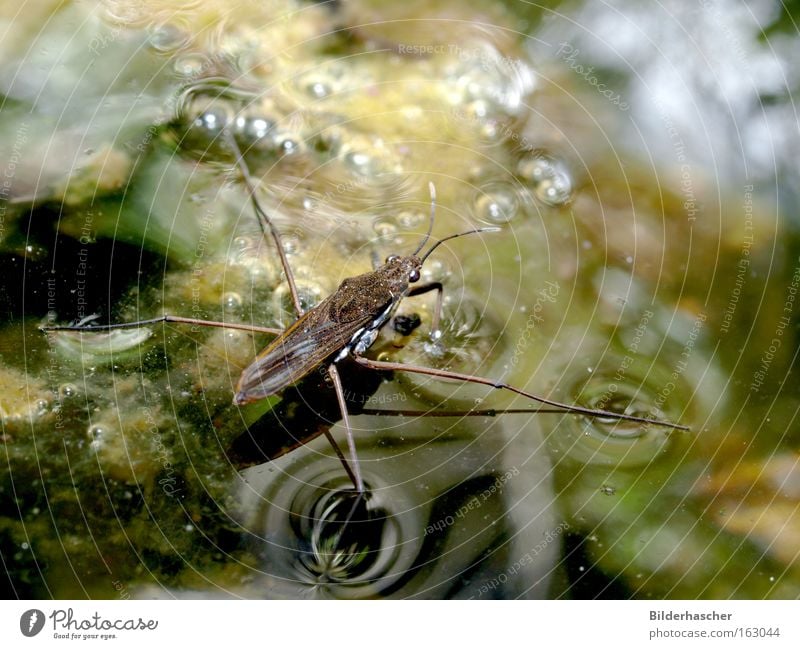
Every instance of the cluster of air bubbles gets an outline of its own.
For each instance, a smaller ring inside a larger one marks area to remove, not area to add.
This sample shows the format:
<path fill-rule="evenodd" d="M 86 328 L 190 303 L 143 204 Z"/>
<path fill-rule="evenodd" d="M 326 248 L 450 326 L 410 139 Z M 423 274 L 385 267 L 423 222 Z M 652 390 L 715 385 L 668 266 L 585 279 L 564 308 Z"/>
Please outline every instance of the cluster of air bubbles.
<path fill-rule="evenodd" d="M 405 229 L 416 229 L 430 218 L 427 213 L 420 210 L 406 209 L 408 210 L 400 210 L 395 217 L 399 226 Z"/>
<path fill-rule="evenodd" d="M 233 126 L 233 134 L 239 144 L 246 150 L 253 148 L 257 149 L 262 147 L 274 130 L 276 123 L 275 119 L 265 115 L 258 115 L 240 114 L 236 116 Z"/>
<path fill-rule="evenodd" d="M 421 280 L 426 283 L 437 282 L 443 282 L 453 273 L 448 263 L 439 258 L 433 256 L 425 262 L 421 272 Z"/>
<path fill-rule="evenodd" d="M 525 108 L 524 98 L 532 91 L 535 84 L 535 78 L 530 66 L 521 59 L 504 56 L 495 48 L 487 43 L 473 48 L 461 50 L 458 54 L 458 63 L 449 71 L 448 78 L 457 90 L 455 94 L 459 99 L 459 103 L 475 118 L 487 118 L 496 112 L 500 115 L 515 115 Z"/>
<path fill-rule="evenodd" d="M 235 237 L 229 252 L 230 263 L 246 269 L 256 286 L 270 286 L 276 281 L 277 269 L 277 261 L 272 253 L 273 250 L 260 234 L 256 234 L 242 235 Z"/>
<path fill-rule="evenodd" d="M 322 285 L 314 281 L 305 279 L 295 279 L 296 286 L 300 303 L 303 309 L 307 310 L 312 308 L 322 301 L 327 292 Z M 289 316 L 287 322 L 292 322 L 297 316 L 288 283 L 282 282 L 273 293 L 273 298 L 278 311 L 283 313 Z M 299 265 L 295 270 L 295 277 L 307 275 L 311 269 Z"/>
<path fill-rule="evenodd" d="M 520 204 L 517 192 L 511 184 L 498 181 L 479 189 L 475 194 L 473 205 L 475 215 L 480 221 L 496 224 L 505 224 L 514 219 L 520 211 Z"/>
<path fill-rule="evenodd" d="M 571 174 L 565 163 L 561 160 L 541 150 L 536 150 L 525 153 L 517 163 L 516 171 L 519 178 L 529 187 L 537 200 L 549 206 L 558 207 L 565 205 L 571 200 L 573 191 L 573 182 Z"/>

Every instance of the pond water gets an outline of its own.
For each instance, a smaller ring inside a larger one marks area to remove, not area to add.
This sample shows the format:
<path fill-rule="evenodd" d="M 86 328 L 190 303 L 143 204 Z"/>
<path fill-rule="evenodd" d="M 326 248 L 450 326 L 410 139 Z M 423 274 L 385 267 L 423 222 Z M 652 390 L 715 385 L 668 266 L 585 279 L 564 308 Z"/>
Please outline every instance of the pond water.
<path fill-rule="evenodd" d="M 778 2 L 613 3 L 554 2 L 538 9 L 521 2 L 196 3 L 106 1 L 95 3 L 41 3 L 23 15 L 4 9 L 0 76 L 0 254 L 3 318 L 0 334 L 0 538 L 6 595 L 26 598 L 233 597 L 272 598 L 782 598 L 800 595 L 800 438 L 794 423 L 800 398 L 791 374 L 798 351 L 797 120 L 791 99 L 799 74 L 788 64 L 800 41 Z M 41 332 L 42 325 L 123 323 L 169 315 L 283 329 L 297 317 L 274 241 L 261 228 L 236 159 L 238 149 L 262 207 L 276 226 L 304 310 L 322 302 L 348 277 L 367 272 L 391 254 L 412 254 L 426 235 L 435 185 L 434 239 L 480 227 L 498 229 L 445 242 L 425 261 L 420 282 L 443 284 L 441 331 L 432 336 L 437 293 L 405 298 L 368 353 L 374 359 L 487 377 L 562 403 L 661 420 L 690 429 L 538 410 L 542 405 L 510 391 L 407 372 L 378 373 L 343 361 L 340 370 L 368 497 L 360 501 L 326 434 L 348 451 L 335 394 L 318 370 L 280 394 L 243 407 L 232 404 L 240 373 L 272 339 L 270 334 L 178 322 L 96 332 Z"/>

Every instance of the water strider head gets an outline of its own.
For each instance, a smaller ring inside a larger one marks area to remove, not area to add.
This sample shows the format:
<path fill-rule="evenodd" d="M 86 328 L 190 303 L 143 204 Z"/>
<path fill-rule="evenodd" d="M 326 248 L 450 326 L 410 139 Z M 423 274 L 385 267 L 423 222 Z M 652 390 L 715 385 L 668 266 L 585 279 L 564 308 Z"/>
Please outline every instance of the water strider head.
<path fill-rule="evenodd" d="M 485 232 L 497 232 L 502 229 L 498 227 L 489 227 L 479 228 L 451 235 L 437 241 L 420 257 L 420 253 L 425 245 L 430 239 L 434 223 L 436 203 L 436 193 L 434 184 L 430 182 L 429 187 L 431 199 L 431 210 L 428 229 L 425 236 L 416 249 L 411 255 L 405 257 L 394 254 L 387 257 L 383 266 L 375 272 L 382 274 L 393 287 L 400 287 L 407 288 L 408 284 L 416 283 L 420 279 L 422 266 L 426 260 L 436 248 L 445 242 L 469 234 Z"/>

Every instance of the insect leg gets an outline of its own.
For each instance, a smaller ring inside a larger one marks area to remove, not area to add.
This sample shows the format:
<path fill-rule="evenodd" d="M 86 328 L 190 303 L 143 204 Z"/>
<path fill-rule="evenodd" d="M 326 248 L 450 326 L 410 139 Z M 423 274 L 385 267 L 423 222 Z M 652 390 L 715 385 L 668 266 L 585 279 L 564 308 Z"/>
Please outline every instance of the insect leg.
<path fill-rule="evenodd" d="M 443 303 L 443 285 L 439 282 L 432 282 L 427 284 L 415 287 L 408 292 L 407 297 L 413 297 L 435 290 L 437 291 L 437 299 L 434 311 L 431 327 L 431 335 L 434 339 L 438 337 Z"/>
<path fill-rule="evenodd" d="M 359 494 L 363 494 L 365 490 L 358 459 L 344 393 L 338 371 L 334 363 L 328 367 L 328 372 L 334 386 L 342 415 L 342 421 L 345 427 L 347 439 L 351 460 L 353 464 L 352 472 L 340 452 L 340 459 L 351 477 L 354 478 L 354 484 Z M 330 433 L 327 433 L 331 441 Z M 334 442 L 334 447 L 338 450 Z"/>
<path fill-rule="evenodd" d="M 258 223 L 265 237 L 269 232 L 275 244 L 290 291 L 294 307 L 298 317 L 303 315 L 304 311 L 301 305 L 294 277 L 283 247 L 280 234 L 270 218 L 262 207 L 257 197 L 256 186 L 242 153 L 232 134 L 226 131 L 227 143 L 232 149 L 236 158 L 236 163 L 240 171 L 258 219 Z"/>
<path fill-rule="evenodd" d="M 358 487 L 358 478 L 351 468 L 339 446 L 329 429 L 326 428 L 323 433 L 332 447 L 354 486 Z"/>
<path fill-rule="evenodd" d="M 265 333 L 277 335 L 284 333 L 282 329 L 216 321 L 210 321 L 177 316 L 166 315 L 155 318 L 133 322 L 87 326 L 82 324 L 53 326 L 43 326 L 39 328 L 43 331 L 62 331 L 97 332 L 118 329 L 136 328 L 148 325 L 162 323 L 177 323 L 201 326 L 225 328 L 240 330 L 256 333 Z"/>
<path fill-rule="evenodd" d="M 417 417 L 465 417 L 469 416 L 484 417 L 494 417 L 503 414 L 532 414 L 555 413 L 564 413 L 563 409 L 551 408 L 521 409 L 486 409 L 464 410 L 437 410 L 433 409 L 427 410 L 380 409 L 364 408 L 357 414 L 372 416 L 394 416 Z"/>
<path fill-rule="evenodd" d="M 506 383 L 482 377 L 449 371 L 391 362 L 377 361 L 358 355 L 353 355 L 354 360 L 363 366 L 382 371 L 402 371 L 427 375 L 442 378 L 458 380 L 485 385 L 498 389 L 505 389 L 543 404 L 559 409 L 563 412 L 582 414 L 587 416 L 630 421 L 640 423 L 660 426 L 680 430 L 690 430 L 687 426 L 649 418 L 630 415 L 566 404 L 538 396 L 514 387 Z"/>

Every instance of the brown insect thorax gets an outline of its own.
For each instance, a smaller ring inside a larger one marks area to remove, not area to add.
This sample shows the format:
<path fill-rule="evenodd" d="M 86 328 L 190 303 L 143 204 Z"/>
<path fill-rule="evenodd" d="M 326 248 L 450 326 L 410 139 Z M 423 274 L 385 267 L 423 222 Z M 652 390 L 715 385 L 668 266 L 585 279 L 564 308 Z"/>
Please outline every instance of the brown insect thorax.
<path fill-rule="evenodd" d="M 354 333 L 349 343 L 335 360 L 339 360 L 350 352 L 361 354 L 372 345 L 380 329 L 389 318 L 400 300 L 406 295 L 410 284 L 419 280 L 422 263 L 417 256 L 402 257 L 393 255 L 389 257 L 384 265 L 374 271 L 344 280 L 337 291 L 336 318 L 343 322 L 350 321 L 366 313 L 373 314 L 373 320 Z"/>

